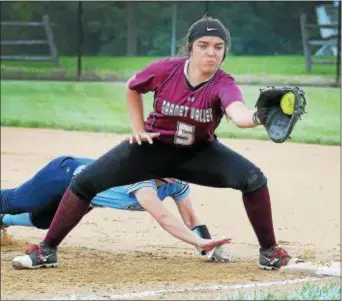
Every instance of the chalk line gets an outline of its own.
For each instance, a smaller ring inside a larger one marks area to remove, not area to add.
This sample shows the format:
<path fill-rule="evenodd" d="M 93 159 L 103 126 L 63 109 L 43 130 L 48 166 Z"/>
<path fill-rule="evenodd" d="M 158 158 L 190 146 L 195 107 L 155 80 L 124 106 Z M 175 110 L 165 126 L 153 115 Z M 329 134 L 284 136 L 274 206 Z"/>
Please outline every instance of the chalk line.
<path fill-rule="evenodd" d="M 127 299 L 148 297 L 171 294 L 199 292 L 200 291 L 205 292 L 227 290 L 231 290 L 249 288 L 254 288 L 276 286 L 308 282 L 321 280 L 323 278 L 313 277 L 302 278 L 289 280 L 284 280 L 268 282 L 259 282 L 243 284 L 225 285 L 199 286 L 192 288 L 188 288 L 165 290 L 154 290 L 131 293 L 113 294 L 106 294 L 82 295 L 78 295 L 74 294 L 67 296 L 59 297 L 55 297 L 49 300 L 61 300 L 59 299 L 68 300 L 112 300 Z M 330 278 L 329 276 L 324 278 Z"/>

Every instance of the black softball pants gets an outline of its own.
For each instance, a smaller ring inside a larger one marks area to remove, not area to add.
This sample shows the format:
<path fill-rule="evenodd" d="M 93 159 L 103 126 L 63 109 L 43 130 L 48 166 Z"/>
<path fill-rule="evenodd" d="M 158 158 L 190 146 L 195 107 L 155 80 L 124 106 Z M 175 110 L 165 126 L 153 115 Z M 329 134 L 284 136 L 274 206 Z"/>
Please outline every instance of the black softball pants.
<path fill-rule="evenodd" d="M 216 140 L 189 147 L 179 147 L 174 145 L 166 144 L 156 139 L 152 145 L 147 142 L 143 142 L 142 145 L 134 144 L 124 141 L 106 153 L 76 176 L 71 183 L 71 189 L 73 193 L 82 199 L 90 202 L 93 197 L 97 194 L 112 187 L 130 184 L 141 181 L 158 178 L 169 177 L 175 178 L 203 186 L 230 188 L 238 190 L 245 194 L 256 191 L 267 184 L 267 180 L 259 168 L 242 156 Z"/>

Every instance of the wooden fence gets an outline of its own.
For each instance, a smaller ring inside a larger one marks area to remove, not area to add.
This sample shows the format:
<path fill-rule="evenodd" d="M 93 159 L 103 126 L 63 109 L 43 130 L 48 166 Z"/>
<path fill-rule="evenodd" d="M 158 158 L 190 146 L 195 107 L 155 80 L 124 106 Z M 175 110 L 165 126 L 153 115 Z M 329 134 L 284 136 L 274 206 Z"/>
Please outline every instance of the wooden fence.
<path fill-rule="evenodd" d="M 52 28 L 53 25 L 50 21 L 48 15 L 44 15 L 41 22 L 32 22 L 10 21 L 5 21 L 1 22 L 1 26 L 18 26 L 25 27 L 29 26 L 42 27 L 44 28 L 46 39 L 44 40 L 0 40 L 1 47 L 9 45 L 15 46 L 28 45 L 42 45 L 47 44 L 49 47 L 49 55 L 44 56 L 38 55 L 0 55 L 1 60 L 27 61 L 47 61 L 51 60 L 55 66 L 59 66 L 59 61 L 57 49 L 54 39 Z"/>

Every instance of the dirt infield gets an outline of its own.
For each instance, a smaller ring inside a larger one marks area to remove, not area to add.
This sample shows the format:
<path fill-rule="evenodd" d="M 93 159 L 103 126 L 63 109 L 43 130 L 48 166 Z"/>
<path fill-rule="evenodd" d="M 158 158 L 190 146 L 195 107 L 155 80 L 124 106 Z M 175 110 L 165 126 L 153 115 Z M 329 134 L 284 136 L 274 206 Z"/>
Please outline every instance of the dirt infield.
<path fill-rule="evenodd" d="M 38 243 L 43 237 L 46 231 L 15 227 L 8 230 L 14 239 L 12 244 L 1 247 L 1 299 L 32 299 L 76 295 L 104 297 L 106 295 L 158 290 L 189 289 L 205 285 L 220 285 L 241 284 L 299 278 L 305 276 L 262 271 L 257 268 L 258 244 L 244 210 L 239 192 L 227 189 L 217 189 L 192 185 L 194 207 L 202 221 L 206 223 L 214 236 L 227 236 L 232 238 L 232 243 L 227 247 L 235 261 L 227 264 L 206 263 L 196 256 L 195 248 L 177 240 L 162 230 L 148 214 L 143 212 L 130 212 L 108 209 L 97 209 L 83 219 L 81 223 L 67 238 L 60 248 L 59 257 L 60 267 L 56 269 L 47 269 L 36 271 L 19 271 L 11 269 L 11 259 L 25 251 L 29 243 Z M 279 242 L 291 254 L 322 262 L 340 261 L 340 147 L 284 143 L 280 145 L 265 141 L 254 141 L 221 139 L 222 141 L 260 166 L 268 178 L 276 233 Z M 15 187 L 30 177 L 49 160 L 60 155 L 71 155 L 97 157 L 122 140 L 123 136 L 99 133 L 70 132 L 54 130 L 1 128 L 1 188 Z M 215 293 L 189 294 L 162 294 L 154 299 L 181 298 L 213 298 Z M 167 207 L 176 214 L 176 207 L 171 200 L 165 200 Z"/>

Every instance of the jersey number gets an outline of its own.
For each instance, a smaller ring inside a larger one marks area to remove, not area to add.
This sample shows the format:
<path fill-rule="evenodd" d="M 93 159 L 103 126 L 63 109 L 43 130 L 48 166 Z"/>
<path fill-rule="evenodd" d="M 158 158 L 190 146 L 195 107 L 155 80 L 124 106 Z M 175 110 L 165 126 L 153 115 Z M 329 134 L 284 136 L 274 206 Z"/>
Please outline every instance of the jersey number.
<path fill-rule="evenodd" d="M 179 122 L 177 124 L 177 131 L 175 137 L 174 143 L 176 144 L 185 145 L 192 145 L 195 139 L 194 132 L 195 134 L 195 126 L 189 125 L 185 123 Z"/>

